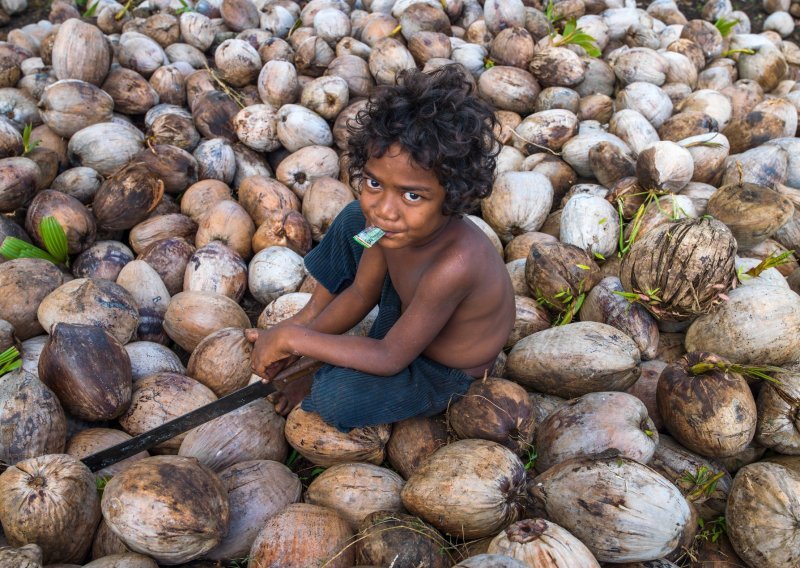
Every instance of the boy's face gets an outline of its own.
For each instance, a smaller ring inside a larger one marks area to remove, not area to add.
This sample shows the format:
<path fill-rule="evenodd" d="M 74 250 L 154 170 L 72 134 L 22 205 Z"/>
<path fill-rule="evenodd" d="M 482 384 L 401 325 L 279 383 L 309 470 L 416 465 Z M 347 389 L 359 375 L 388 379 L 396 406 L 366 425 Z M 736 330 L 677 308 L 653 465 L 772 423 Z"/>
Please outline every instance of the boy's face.
<path fill-rule="evenodd" d="M 368 225 L 374 225 L 387 232 L 377 243 L 380 247 L 396 249 L 427 244 L 432 240 L 450 219 L 441 212 L 445 197 L 445 190 L 433 172 L 417 165 L 400 145 L 396 144 L 391 146 L 382 157 L 370 157 L 363 169 L 360 203 Z"/>

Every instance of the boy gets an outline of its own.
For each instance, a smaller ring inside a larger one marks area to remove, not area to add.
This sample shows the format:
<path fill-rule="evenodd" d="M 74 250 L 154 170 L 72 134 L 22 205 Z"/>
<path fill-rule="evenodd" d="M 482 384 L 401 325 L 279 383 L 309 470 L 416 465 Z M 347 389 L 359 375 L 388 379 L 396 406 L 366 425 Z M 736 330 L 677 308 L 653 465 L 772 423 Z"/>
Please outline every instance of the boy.
<path fill-rule="evenodd" d="M 445 410 L 452 397 L 464 394 L 473 379 L 491 371 L 515 320 L 514 292 L 502 259 L 482 231 L 462 215 L 491 192 L 496 150 L 493 134 L 494 118 L 491 108 L 475 96 L 462 67 L 452 64 L 427 75 L 417 71 L 401 73 L 397 85 L 383 89 L 349 126 L 350 175 L 360 186 L 360 198 L 343 209 L 318 247 L 305 256 L 306 268 L 320 282 L 307 305 L 296 316 L 266 331 L 248 329 L 247 338 L 255 343 L 251 359 L 253 371 L 268 380 L 299 355 L 327 363 L 315 374 L 312 385 L 290 385 L 276 401 L 276 411 L 287 412 L 304 397 L 301 408 L 319 413 L 325 421 L 343 431 L 376 424 L 390 423 L 420 415 L 432 416 Z M 342 335 L 361 320 L 378 304 L 380 311 L 368 337 Z M 386 232 L 373 247 L 364 249 L 352 239 L 366 226 L 375 226 Z"/>

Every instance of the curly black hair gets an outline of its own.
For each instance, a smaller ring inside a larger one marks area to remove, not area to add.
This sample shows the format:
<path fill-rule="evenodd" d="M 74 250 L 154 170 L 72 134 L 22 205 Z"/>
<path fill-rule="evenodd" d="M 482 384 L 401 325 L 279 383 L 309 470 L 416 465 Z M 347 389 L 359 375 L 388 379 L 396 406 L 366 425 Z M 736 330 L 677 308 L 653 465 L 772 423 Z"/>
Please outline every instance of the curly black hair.
<path fill-rule="evenodd" d="M 349 136 L 347 153 L 349 160 L 348 171 L 352 180 L 359 181 L 363 176 L 363 168 L 370 158 L 383 156 L 392 144 L 399 143 L 417 165 L 434 173 L 446 192 L 442 213 L 449 215 L 459 215 L 474 209 L 480 200 L 491 194 L 496 160 L 499 150 L 493 131 L 496 119 L 491 106 L 476 96 L 473 82 L 467 79 L 465 68 L 459 64 L 449 64 L 427 74 L 413 68 L 399 73 L 395 85 L 381 87 L 370 99 L 368 104 L 347 125 Z"/>

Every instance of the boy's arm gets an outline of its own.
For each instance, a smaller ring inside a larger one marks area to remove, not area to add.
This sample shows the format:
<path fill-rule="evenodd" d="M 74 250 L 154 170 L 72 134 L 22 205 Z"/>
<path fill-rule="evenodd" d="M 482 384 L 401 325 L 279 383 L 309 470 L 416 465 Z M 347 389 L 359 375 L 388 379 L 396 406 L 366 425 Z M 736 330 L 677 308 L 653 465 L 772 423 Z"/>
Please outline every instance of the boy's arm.
<path fill-rule="evenodd" d="M 382 251 L 376 247 L 364 252 L 353 283 L 338 295 L 332 294 L 322 286 L 318 286 L 308 303 L 300 312 L 266 331 L 256 330 L 249 330 L 247 336 L 249 340 L 255 342 L 252 358 L 253 371 L 263 377 L 272 376 L 284 366 L 296 360 L 297 354 L 288 355 L 276 361 L 276 339 L 281 329 L 290 327 L 294 330 L 306 328 L 327 335 L 336 335 L 349 331 L 367 315 L 378 303 L 387 269 Z M 318 289 L 324 291 L 317 294 Z"/>
<path fill-rule="evenodd" d="M 472 287 L 472 277 L 460 259 L 448 259 L 429 269 L 420 281 L 411 303 L 383 340 L 361 337 L 328 335 L 306 328 L 291 325 L 276 331 L 274 348 L 283 353 L 308 356 L 336 366 L 346 367 L 372 374 L 388 376 L 398 373 L 420 355 L 438 335 L 450 319 L 453 313 Z"/>

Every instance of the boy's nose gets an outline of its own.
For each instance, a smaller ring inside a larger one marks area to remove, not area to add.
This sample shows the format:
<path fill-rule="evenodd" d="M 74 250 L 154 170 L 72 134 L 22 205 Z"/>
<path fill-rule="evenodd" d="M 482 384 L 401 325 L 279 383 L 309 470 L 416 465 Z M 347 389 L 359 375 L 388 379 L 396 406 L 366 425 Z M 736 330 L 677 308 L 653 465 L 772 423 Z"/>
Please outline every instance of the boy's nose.
<path fill-rule="evenodd" d="M 381 219 L 387 221 L 392 221 L 397 219 L 398 215 L 398 209 L 394 198 L 391 194 L 391 192 L 384 192 L 377 204 L 375 208 L 375 214 Z"/>

